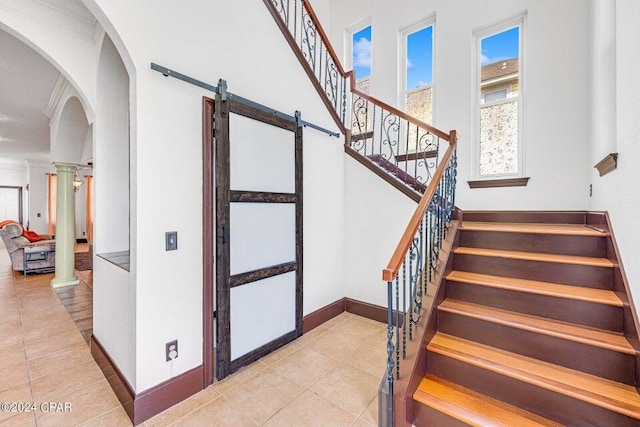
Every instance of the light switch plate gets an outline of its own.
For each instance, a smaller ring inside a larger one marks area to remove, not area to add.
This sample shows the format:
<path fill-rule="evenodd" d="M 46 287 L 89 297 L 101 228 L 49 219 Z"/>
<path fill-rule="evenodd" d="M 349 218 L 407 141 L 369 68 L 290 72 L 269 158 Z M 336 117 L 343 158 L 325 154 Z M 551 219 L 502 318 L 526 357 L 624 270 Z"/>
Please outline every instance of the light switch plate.
<path fill-rule="evenodd" d="M 166 251 L 177 250 L 178 246 L 177 237 L 177 231 L 173 231 L 171 232 L 166 232 L 165 235 L 165 241 Z"/>

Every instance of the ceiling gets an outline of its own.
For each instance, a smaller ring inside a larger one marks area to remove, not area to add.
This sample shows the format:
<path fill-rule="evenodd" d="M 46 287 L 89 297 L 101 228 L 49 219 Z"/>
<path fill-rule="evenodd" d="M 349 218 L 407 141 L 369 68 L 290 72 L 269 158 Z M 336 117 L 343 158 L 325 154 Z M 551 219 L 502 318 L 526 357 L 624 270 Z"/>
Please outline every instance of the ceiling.
<path fill-rule="evenodd" d="M 57 79 L 61 73 L 39 54 L 22 42 L 0 29 L 0 157 L 43 162 L 48 161 L 50 148 L 49 137 L 49 119 L 44 112 L 48 105 Z"/>
<path fill-rule="evenodd" d="M 44 112 L 47 108 L 51 109 L 50 101 L 55 91 L 60 89 L 66 81 L 59 71 L 43 57 L 28 46 L 5 31 L 0 30 L 0 157 L 33 162 L 42 164 L 50 162 L 49 118 Z M 93 34 L 96 21 L 80 0 L 36 0 L 38 6 L 46 8 L 51 13 L 73 18 L 73 22 L 83 24 L 87 33 Z"/>

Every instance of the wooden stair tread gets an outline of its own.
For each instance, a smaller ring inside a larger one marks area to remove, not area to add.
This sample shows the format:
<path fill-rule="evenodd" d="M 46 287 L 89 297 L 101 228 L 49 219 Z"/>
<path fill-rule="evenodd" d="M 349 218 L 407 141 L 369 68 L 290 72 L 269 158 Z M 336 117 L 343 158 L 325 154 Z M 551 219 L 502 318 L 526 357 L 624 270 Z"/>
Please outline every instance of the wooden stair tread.
<path fill-rule="evenodd" d="M 601 258 L 577 256 L 573 256 L 558 254 L 553 254 L 504 250 L 482 248 L 466 247 L 459 247 L 454 250 L 454 254 L 465 255 L 485 256 L 511 259 L 535 261 L 560 263 L 565 264 L 569 264 L 598 267 L 613 268 L 614 264 L 609 260 L 605 258 Z"/>
<path fill-rule="evenodd" d="M 432 375 L 425 375 L 413 396 L 415 401 L 439 411 L 453 418 L 474 426 L 510 427 L 515 425 L 522 427 L 548 426 L 553 427 L 562 425 L 557 423 L 477 392 L 455 384 Z"/>
<path fill-rule="evenodd" d="M 482 286 L 555 297 L 602 304 L 618 307 L 623 307 L 623 303 L 613 291 L 600 289 L 582 287 L 523 279 L 498 276 L 454 270 L 447 275 L 447 280 Z"/>
<path fill-rule="evenodd" d="M 596 230 L 585 225 L 579 224 L 556 224 L 534 223 L 516 223 L 494 222 L 486 222 L 462 221 L 461 230 L 503 232 L 533 234 L 545 234 L 575 236 L 588 236 L 603 237 L 608 236 L 609 233 Z"/>
<path fill-rule="evenodd" d="M 438 332 L 427 346 L 429 351 L 502 375 L 521 381 L 607 409 L 626 416 L 640 420 L 640 396 L 634 387 L 524 356 L 448 335 Z"/>
<path fill-rule="evenodd" d="M 635 355 L 635 351 L 623 334 L 569 323 L 490 307 L 450 299 L 446 299 L 438 306 L 439 310 L 457 314 L 476 319 L 490 322 L 546 335 L 631 355 Z"/>

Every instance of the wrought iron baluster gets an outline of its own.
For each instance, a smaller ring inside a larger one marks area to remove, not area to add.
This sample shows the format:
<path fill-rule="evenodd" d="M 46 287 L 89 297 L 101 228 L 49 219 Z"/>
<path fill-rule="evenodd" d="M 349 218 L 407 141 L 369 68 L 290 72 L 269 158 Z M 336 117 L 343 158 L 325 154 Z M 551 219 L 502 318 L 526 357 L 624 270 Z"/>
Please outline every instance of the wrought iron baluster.
<path fill-rule="evenodd" d="M 407 294 L 406 285 L 406 256 L 402 264 L 402 281 L 403 287 L 402 285 L 403 291 L 403 303 L 401 311 L 403 313 L 402 336 L 402 341 L 403 347 L 402 349 L 403 359 L 406 359 L 406 327 L 407 323 L 406 314 L 406 306 L 407 308 L 406 299 Z"/>
<path fill-rule="evenodd" d="M 418 187 L 418 182 L 421 182 L 418 175 L 418 167 L 420 154 L 422 154 L 423 153 L 419 146 L 419 141 L 417 137 L 417 133 L 416 132 L 415 144 L 415 148 L 416 158 L 414 162 L 414 175 L 416 182 L 416 187 Z M 419 126 L 415 125 L 417 131 L 418 127 Z M 427 182 L 423 183 L 426 187 Z M 409 129 L 407 133 L 409 134 Z"/>
<path fill-rule="evenodd" d="M 399 284 L 399 275 L 396 275 L 396 343 L 395 347 L 396 357 L 396 378 L 399 379 L 400 377 L 400 372 L 399 368 L 400 364 L 400 349 L 399 345 L 400 329 L 400 315 L 401 311 L 399 301 L 400 303 L 399 291 L 400 293 Z"/>
<path fill-rule="evenodd" d="M 413 340 L 412 328 L 414 319 L 413 318 L 413 301 L 414 301 L 412 273 L 413 273 L 413 260 L 414 256 L 413 247 L 412 245 L 409 250 L 408 259 L 409 257 L 409 305 L 408 310 L 409 316 L 408 314 L 409 332 L 409 340 Z M 405 356 L 406 359 L 406 353 Z"/>
<path fill-rule="evenodd" d="M 324 60 L 322 60 L 322 55 L 323 47 L 324 43 L 320 43 L 319 50 L 319 59 L 320 57 L 318 74 L 317 76 L 318 80 L 323 87 L 324 92 L 326 93 L 326 78 L 322 79 L 322 70 L 323 62 L 325 65 L 325 75 L 327 70 L 326 61 L 326 54 Z"/>
<path fill-rule="evenodd" d="M 293 39 L 296 40 L 297 36 L 297 21 L 298 23 L 297 14 L 297 8 L 298 0 L 294 0 L 294 16 L 293 35 Z"/>
<path fill-rule="evenodd" d="M 387 371 L 388 393 L 388 426 L 393 426 L 393 415 L 394 407 L 393 403 L 394 387 L 394 381 L 393 370 L 394 366 L 393 355 L 394 348 L 393 341 L 393 286 L 392 282 L 387 282 L 387 297 L 388 301 L 387 326 Z"/>

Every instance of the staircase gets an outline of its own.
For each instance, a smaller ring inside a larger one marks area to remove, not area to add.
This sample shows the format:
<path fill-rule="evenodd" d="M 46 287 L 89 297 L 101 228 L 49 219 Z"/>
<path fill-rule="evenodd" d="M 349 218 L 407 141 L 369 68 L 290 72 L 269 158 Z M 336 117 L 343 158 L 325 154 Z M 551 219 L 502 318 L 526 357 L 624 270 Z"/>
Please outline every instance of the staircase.
<path fill-rule="evenodd" d="M 345 138 L 345 153 L 419 203 L 381 277 L 387 285 L 388 304 L 387 337 L 387 369 L 379 397 L 381 408 L 380 425 L 453 426 L 640 426 L 640 397 L 635 387 L 640 384 L 640 347 L 634 314 L 606 216 L 581 212 L 463 212 L 459 224 L 452 222 L 457 178 L 456 130 L 445 133 L 355 88 L 354 72 L 344 70 L 308 0 L 262 0 Z M 435 306 L 422 305 L 428 284 L 436 285 Z"/>
<path fill-rule="evenodd" d="M 486 426 L 640 426 L 640 396 L 637 390 L 637 352 L 626 337 L 635 335 L 626 294 L 617 284 L 618 266 L 611 254 L 611 236 L 606 226 L 586 226 L 585 213 L 504 213 L 464 212 L 452 254 L 451 269 L 446 274 L 435 313 L 435 333 L 426 346 L 426 372 L 413 396 L 416 426 L 454 426 L 463 425 Z"/>

